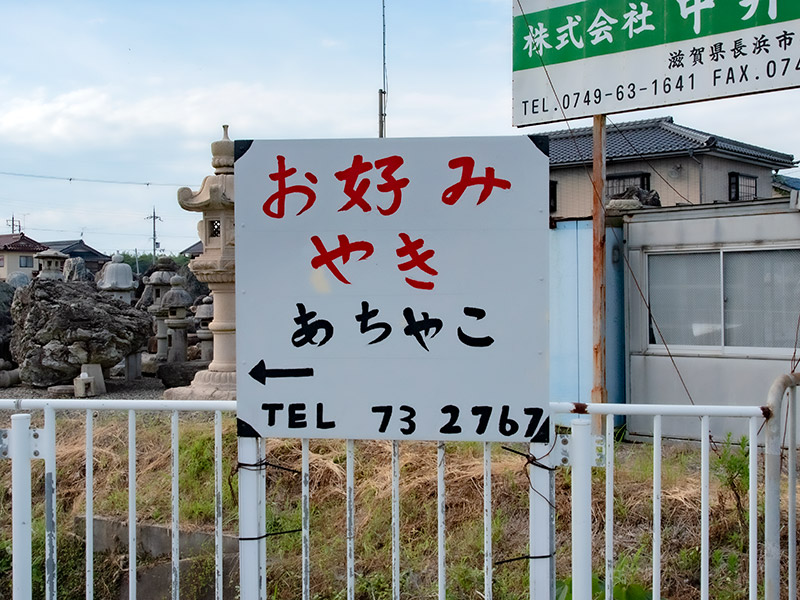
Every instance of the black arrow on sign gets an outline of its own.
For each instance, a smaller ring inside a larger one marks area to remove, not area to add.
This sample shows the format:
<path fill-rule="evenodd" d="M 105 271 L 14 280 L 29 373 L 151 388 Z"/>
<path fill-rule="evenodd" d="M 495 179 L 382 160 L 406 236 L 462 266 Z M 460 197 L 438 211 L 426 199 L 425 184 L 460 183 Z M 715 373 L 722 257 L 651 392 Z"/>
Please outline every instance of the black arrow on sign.
<path fill-rule="evenodd" d="M 279 369 L 267 369 L 264 360 L 262 360 L 250 370 L 249 375 L 254 379 L 263 385 L 266 385 L 266 380 L 272 378 L 286 378 L 309 377 L 314 375 L 313 368 Z"/>

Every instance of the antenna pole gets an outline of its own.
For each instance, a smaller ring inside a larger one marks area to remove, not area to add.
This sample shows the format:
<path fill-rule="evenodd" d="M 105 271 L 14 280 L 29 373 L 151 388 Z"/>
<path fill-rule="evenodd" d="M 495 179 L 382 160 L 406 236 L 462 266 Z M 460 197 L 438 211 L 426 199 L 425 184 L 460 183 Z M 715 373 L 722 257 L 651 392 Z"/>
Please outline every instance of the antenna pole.
<path fill-rule="evenodd" d="M 378 108 L 379 110 L 378 137 L 383 139 L 386 135 L 386 109 L 388 89 L 387 67 L 386 54 L 386 19 L 385 0 L 382 0 L 382 54 L 383 76 L 383 87 L 378 92 Z"/>
<path fill-rule="evenodd" d="M 378 136 L 380 138 L 385 138 L 385 121 L 386 117 L 385 108 L 385 91 L 382 89 L 378 89 L 378 111 L 379 109 Z"/>

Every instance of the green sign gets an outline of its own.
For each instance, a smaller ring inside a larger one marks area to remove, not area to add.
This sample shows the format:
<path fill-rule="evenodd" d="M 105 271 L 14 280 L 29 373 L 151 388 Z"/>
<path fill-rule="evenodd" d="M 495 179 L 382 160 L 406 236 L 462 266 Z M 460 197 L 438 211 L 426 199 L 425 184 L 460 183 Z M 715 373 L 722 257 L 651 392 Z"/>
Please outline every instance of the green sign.
<path fill-rule="evenodd" d="M 587 0 L 514 16 L 513 23 L 513 71 L 519 71 L 645 48 L 783 23 L 800 19 L 800 0 L 654 0 L 633 2 L 629 0 Z M 781 42 L 774 39 L 763 39 L 762 52 L 769 52 L 771 46 Z M 540 7 L 543 3 L 539 0 L 535 2 L 523 2 L 523 12 L 527 6 Z M 748 50 L 758 45 L 758 34 L 753 40 L 747 39 Z M 783 43 L 791 45 L 791 37 L 787 37 Z M 794 37 L 792 32 L 787 31 L 785 35 Z"/>

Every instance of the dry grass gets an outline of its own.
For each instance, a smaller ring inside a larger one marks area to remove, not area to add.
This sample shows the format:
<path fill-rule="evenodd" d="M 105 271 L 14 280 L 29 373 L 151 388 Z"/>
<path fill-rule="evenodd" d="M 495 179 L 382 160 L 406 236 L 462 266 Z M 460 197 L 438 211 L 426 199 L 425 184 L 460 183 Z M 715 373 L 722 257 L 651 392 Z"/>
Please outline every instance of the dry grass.
<path fill-rule="evenodd" d="M 690 445 L 665 446 L 663 458 L 662 584 L 664 597 L 690 600 L 699 597 L 700 493 L 699 452 Z M 483 540 L 483 448 L 479 443 L 448 444 L 446 458 L 448 583 L 452 598 L 478 598 L 482 592 Z M 370 599 L 391 596 L 391 442 L 356 442 L 356 566 L 359 598 Z M 436 590 L 436 445 L 410 441 L 401 445 L 401 559 L 403 597 L 428 599 Z M 312 591 L 318 598 L 334 598 L 345 587 L 345 441 L 310 441 L 310 485 L 312 501 Z M 650 586 L 652 544 L 652 486 L 651 447 L 643 444 L 621 444 L 616 454 L 615 493 L 615 551 L 620 583 Z M 494 447 L 492 470 L 493 546 L 496 560 L 527 555 L 528 482 L 524 458 Z M 213 427 L 205 416 L 195 415 L 181 421 L 181 520 L 184 527 L 209 528 L 213 522 Z M 746 596 L 746 534 L 729 489 L 713 479 L 711 522 L 712 558 L 712 597 L 723 599 Z M 138 514 L 141 521 L 168 522 L 170 513 L 170 484 L 169 419 L 167 415 L 140 414 L 137 422 Z M 123 519 L 127 518 L 127 417 L 102 415 L 95 419 L 94 438 L 95 513 Z M 83 513 L 85 498 L 84 415 L 62 415 L 57 432 L 58 491 L 60 527 L 70 529 L 73 517 Z M 267 468 L 268 531 L 277 532 L 298 528 L 300 521 L 300 476 L 285 470 Z M 300 594 L 300 535 L 286 534 L 268 539 L 271 593 L 281 598 Z M 560 468 L 556 474 L 557 572 L 562 579 L 570 574 L 570 471 Z M 234 419 L 224 420 L 225 467 L 224 504 L 225 528 L 234 533 L 237 529 L 236 435 Z M 496 566 L 494 586 L 497 599 L 527 596 L 527 561 Z M 593 482 L 594 572 L 603 574 L 605 472 L 596 470 Z M 269 462 L 298 471 L 301 465 L 300 441 L 271 439 L 266 441 Z M 0 460 L 0 532 L 10 530 L 10 462 Z M 41 499 L 42 464 L 34 463 L 35 494 Z"/>

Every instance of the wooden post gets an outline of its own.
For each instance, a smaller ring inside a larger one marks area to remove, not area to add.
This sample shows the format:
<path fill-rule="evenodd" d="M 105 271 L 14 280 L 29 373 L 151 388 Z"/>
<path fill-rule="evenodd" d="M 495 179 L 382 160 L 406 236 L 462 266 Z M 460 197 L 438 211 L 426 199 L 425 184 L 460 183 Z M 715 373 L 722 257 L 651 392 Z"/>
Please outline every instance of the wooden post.
<path fill-rule="evenodd" d="M 606 374 L 606 294 L 605 283 L 606 279 L 605 256 L 606 236 L 604 199 L 605 195 L 606 157 L 606 115 L 595 115 L 593 125 L 593 208 L 592 213 L 593 233 L 593 385 L 591 396 L 591 403 L 607 403 Z M 602 424 L 599 416 L 594 416 L 593 421 L 593 433 L 598 434 L 602 433 Z"/>

